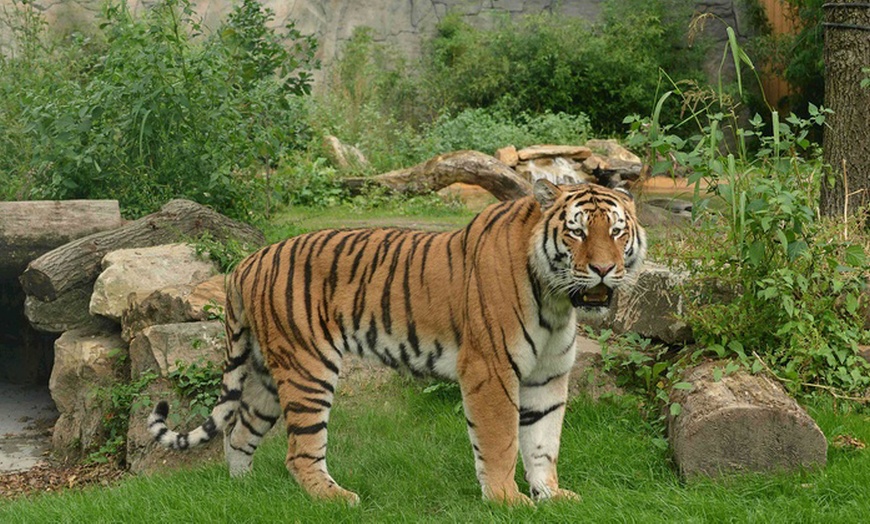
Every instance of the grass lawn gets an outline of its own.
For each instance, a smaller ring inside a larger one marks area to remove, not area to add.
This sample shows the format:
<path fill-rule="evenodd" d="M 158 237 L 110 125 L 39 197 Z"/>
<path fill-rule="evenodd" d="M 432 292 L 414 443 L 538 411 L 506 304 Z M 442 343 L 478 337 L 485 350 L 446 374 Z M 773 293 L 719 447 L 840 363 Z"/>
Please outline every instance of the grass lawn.
<path fill-rule="evenodd" d="M 571 403 L 567 413 L 560 461 L 562 484 L 582 494 L 582 502 L 546 503 L 533 508 L 506 508 L 481 501 L 462 414 L 454 410 L 460 396 L 454 387 L 426 394 L 422 383 L 398 376 L 381 385 L 339 395 L 330 425 L 330 470 L 341 484 L 360 493 L 360 506 L 311 501 L 292 480 L 283 465 L 284 439 L 275 437 L 264 444 L 256 456 L 254 474 L 242 479 L 231 479 L 222 465 L 162 475 L 131 478 L 112 488 L 94 488 L 16 500 L 0 505 L 0 523 L 198 522 L 529 522 L 866 522 L 870 513 L 870 453 L 830 447 L 828 467 L 821 471 L 782 475 L 747 475 L 715 481 L 682 482 L 671 467 L 667 451 L 656 445 L 659 436 L 641 419 L 636 398 L 628 397 L 595 402 L 580 397 Z M 829 438 L 844 433 L 870 443 L 870 426 L 867 415 L 840 412 L 821 402 L 809 409 Z M 517 472 L 522 490 L 527 488 Z"/>

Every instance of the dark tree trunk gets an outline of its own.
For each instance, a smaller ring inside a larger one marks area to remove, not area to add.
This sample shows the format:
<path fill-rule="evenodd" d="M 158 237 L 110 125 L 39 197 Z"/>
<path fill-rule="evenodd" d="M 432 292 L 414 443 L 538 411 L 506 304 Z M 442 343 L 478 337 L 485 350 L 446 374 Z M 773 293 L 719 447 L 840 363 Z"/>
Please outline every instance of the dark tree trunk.
<path fill-rule="evenodd" d="M 835 185 L 822 184 L 820 207 L 822 214 L 829 216 L 842 216 L 846 210 L 850 214 L 870 200 L 870 88 L 860 86 L 861 82 L 867 75 L 861 69 L 870 66 L 870 9 L 864 4 L 835 0 L 825 5 L 825 105 L 833 111 L 824 130 L 823 142 L 825 162 L 832 166 L 835 177 Z"/>

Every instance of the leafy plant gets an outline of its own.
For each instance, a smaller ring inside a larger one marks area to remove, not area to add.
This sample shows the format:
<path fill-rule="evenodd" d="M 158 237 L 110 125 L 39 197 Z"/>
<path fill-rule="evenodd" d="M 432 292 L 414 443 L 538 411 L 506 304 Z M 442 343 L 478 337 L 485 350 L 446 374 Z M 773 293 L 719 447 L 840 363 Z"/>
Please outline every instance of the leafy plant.
<path fill-rule="evenodd" d="M 191 242 L 198 257 L 210 259 L 217 264 L 221 272 L 226 273 L 230 273 L 240 261 L 253 252 L 254 248 L 245 244 L 241 244 L 238 240 L 231 238 L 224 241 L 218 240 L 209 232 L 205 232 L 196 238 L 191 240 Z"/>
<path fill-rule="evenodd" d="M 23 102 L 4 104 L 3 122 L 18 122 L 7 140 L 18 147 L 8 159 L 30 198 L 117 198 L 125 215 L 138 216 L 154 210 L 170 198 L 185 197 L 213 207 L 233 217 L 248 219 L 269 209 L 264 175 L 286 154 L 309 142 L 305 104 L 298 98 L 309 90 L 310 69 L 315 67 L 313 41 L 290 26 L 280 33 L 266 25 L 274 15 L 252 0 L 235 7 L 223 29 L 205 37 L 187 0 L 161 0 L 136 16 L 122 3 L 109 3 L 103 10 L 104 21 L 92 38 L 75 37 L 64 43 L 70 50 L 60 51 L 39 41 L 34 31 L 22 33 L 19 46 L 33 52 L 3 60 L 0 82 L 5 98 Z M 31 69 L 24 83 L 12 75 Z M 284 36 L 290 39 L 290 48 L 279 45 Z"/>
<path fill-rule="evenodd" d="M 745 129 L 724 97 L 709 96 L 701 106 L 690 106 L 698 99 L 675 84 L 662 98 L 678 96 L 691 111 L 681 124 L 696 125 L 696 134 L 684 139 L 673 134 L 673 127 L 653 117 L 625 119 L 632 127 L 631 144 L 647 149 L 655 173 L 687 168 L 689 182 L 695 184 L 694 213 L 702 232 L 682 255 L 686 266 L 698 282 L 716 282 L 707 288 L 726 289 L 730 300 L 716 300 L 703 291 L 685 315 L 699 342 L 711 355 L 733 357 L 756 370 L 768 366 L 795 392 L 828 387 L 832 391 L 861 392 L 870 386 L 870 366 L 857 353 L 857 343 L 866 337 L 858 309 L 869 267 L 862 244 L 849 238 L 849 223 L 834 228 L 817 218 L 818 189 L 826 178 L 810 133 L 814 127 L 823 126 L 829 110 L 810 104 L 807 119 L 792 115 L 781 121 L 778 112 L 771 112 L 771 132 L 767 132 L 761 116 L 754 116 Z M 733 38 L 730 47 L 736 68 L 752 63 Z"/>
<path fill-rule="evenodd" d="M 601 24 L 592 25 L 584 20 L 561 17 L 555 14 L 528 16 L 517 22 L 504 19 L 491 30 L 475 30 L 455 15 L 446 17 L 438 26 L 438 32 L 429 49 L 431 88 L 449 109 L 499 107 L 511 112 L 587 114 L 595 131 L 613 132 L 617 128 L 613 116 L 647 111 L 654 104 L 659 68 L 666 68 L 681 76 L 698 77 L 700 46 L 690 49 L 679 42 L 686 33 L 669 14 L 684 9 L 683 3 L 665 1 L 645 2 L 640 1 L 622 2 L 604 2 Z"/>
<path fill-rule="evenodd" d="M 186 399 L 189 403 L 190 419 L 201 419 L 207 417 L 218 400 L 222 375 L 220 366 L 211 361 L 187 363 L 177 361 L 175 369 L 170 372 L 168 377 L 182 398 Z"/>
<path fill-rule="evenodd" d="M 104 439 L 99 448 L 88 454 L 87 462 L 105 463 L 111 460 L 122 460 L 125 456 L 126 444 L 130 415 L 133 411 L 150 406 L 151 400 L 149 396 L 143 394 L 148 385 L 159 377 L 153 371 L 146 371 L 130 382 L 119 381 L 110 387 L 100 388 L 96 391 L 97 397 L 104 400 L 108 406 L 102 421 Z"/>

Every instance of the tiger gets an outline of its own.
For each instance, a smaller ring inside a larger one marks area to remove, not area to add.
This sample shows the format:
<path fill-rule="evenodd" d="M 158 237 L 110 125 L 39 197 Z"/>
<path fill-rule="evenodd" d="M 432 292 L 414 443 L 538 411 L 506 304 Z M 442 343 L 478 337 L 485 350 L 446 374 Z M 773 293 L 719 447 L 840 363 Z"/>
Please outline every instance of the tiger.
<path fill-rule="evenodd" d="M 168 403 L 159 401 L 147 421 L 150 434 L 162 446 L 180 451 L 202 444 L 223 431 L 225 457 L 231 477 L 250 472 L 254 453 L 266 433 L 283 417 L 288 440 L 285 464 L 295 481 L 313 498 L 359 503 L 359 495 L 340 486 L 328 472 L 326 458 L 329 418 L 344 355 L 349 353 L 372 358 L 415 375 L 429 375 L 458 382 L 482 498 L 508 504 L 579 498 L 577 494 L 558 485 L 557 462 L 570 373 L 574 360 L 578 314 L 595 316 L 608 310 L 615 290 L 635 278 L 646 253 L 646 235 L 637 221 L 635 203 L 628 191 L 587 184 L 558 186 L 540 179 L 529 196 L 490 205 L 462 228 L 448 233 L 393 228 L 331 229 L 304 234 L 270 245 L 244 259 L 228 277 L 225 316 L 227 347 L 219 400 L 205 423 L 187 433 L 167 428 Z M 520 493 L 515 477 L 519 453 L 530 494 Z"/>

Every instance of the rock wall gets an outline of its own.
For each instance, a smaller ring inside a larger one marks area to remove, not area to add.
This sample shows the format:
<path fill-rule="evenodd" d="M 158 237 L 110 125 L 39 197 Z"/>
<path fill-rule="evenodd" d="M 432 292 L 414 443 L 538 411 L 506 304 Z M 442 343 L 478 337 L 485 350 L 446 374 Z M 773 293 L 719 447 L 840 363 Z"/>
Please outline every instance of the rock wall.
<path fill-rule="evenodd" d="M 568 17 L 579 17 L 594 21 L 600 16 L 602 0 L 367 0 L 363 2 L 356 0 L 260 0 L 275 12 L 275 25 L 281 27 L 293 20 L 303 33 L 315 35 L 319 43 L 318 58 L 327 66 L 349 39 L 356 27 L 364 26 L 372 28 L 375 40 L 386 42 L 408 57 L 418 57 L 421 53 L 423 43 L 434 34 L 437 23 L 449 12 L 459 13 L 467 21 L 476 27 L 487 27 L 505 17 L 514 18 L 542 12 L 555 12 Z M 33 0 L 32 4 L 45 15 L 49 24 L 64 30 L 86 27 L 98 16 L 103 0 Z M 718 41 L 726 41 L 724 23 L 734 27 L 738 35 L 745 36 L 751 31 L 739 0 L 695 0 L 696 12 L 713 14 L 722 22 L 709 20 L 703 32 Z M 230 0 L 192 0 L 195 10 L 202 18 L 207 29 L 214 29 L 231 10 L 234 2 Z M 714 72 L 721 57 L 721 47 L 717 46 L 716 53 L 711 54 L 710 67 Z M 128 0 L 133 9 L 140 9 L 154 0 Z M 0 9 L 6 9 L 19 0 L 0 0 Z M 7 28 L 0 26 L 0 42 L 8 39 Z"/>

